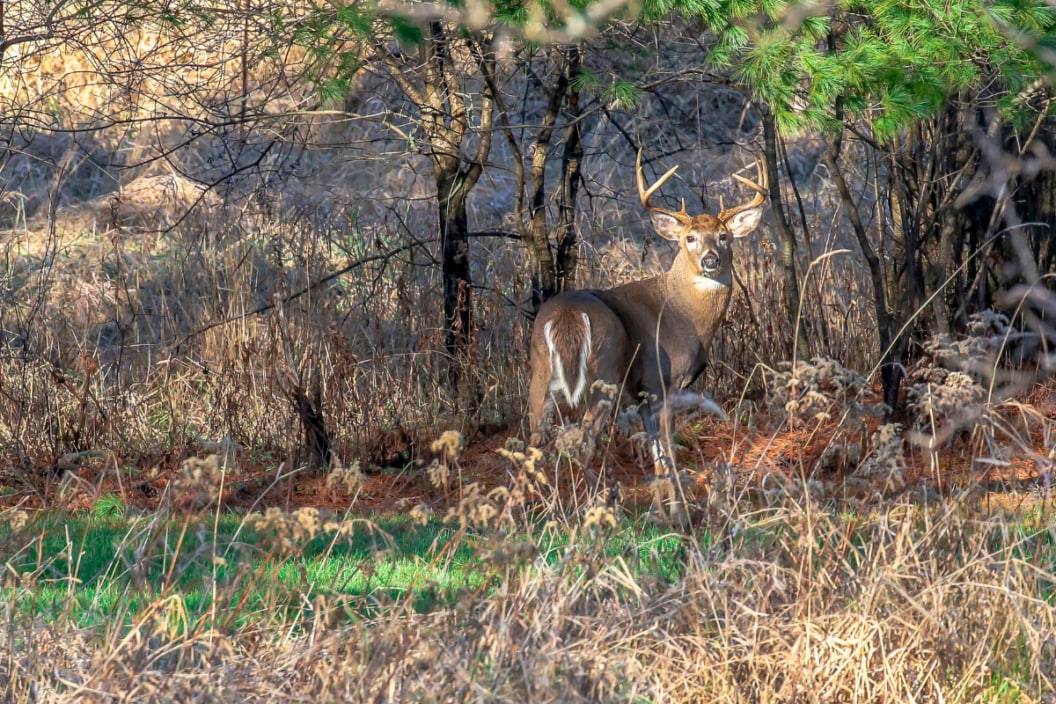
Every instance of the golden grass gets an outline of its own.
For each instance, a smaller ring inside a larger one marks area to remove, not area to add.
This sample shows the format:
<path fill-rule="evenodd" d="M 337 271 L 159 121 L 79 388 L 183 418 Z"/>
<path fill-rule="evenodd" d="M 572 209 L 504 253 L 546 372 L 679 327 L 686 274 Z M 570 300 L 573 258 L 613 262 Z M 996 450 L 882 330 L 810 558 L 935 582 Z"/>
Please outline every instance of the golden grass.
<path fill-rule="evenodd" d="M 349 615 L 349 601 L 338 594 L 315 596 L 296 619 L 260 615 L 244 626 L 209 626 L 209 619 L 189 619 L 180 599 L 160 597 L 124 628 L 105 630 L 7 619 L 3 633 L 4 690 L 6 701 L 95 701 L 117 696 L 136 701 L 500 701 L 523 702 L 630 701 L 703 702 L 1043 701 L 1056 683 L 1054 540 L 1049 531 L 1029 521 L 990 514 L 956 501 L 924 506 L 901 502 L 857 514 L 807 500 L 760 506 L 730 505 L 726 523 L 714 524 L 710 548 L 688 535 L 683 552 L 684 574 L 670 582 L 633 569 L 644 545 L 614 556 L 600 548 L 621 529 L 573 522 L 565 528 L 599 536 L 563 550 L 556 562 L 494 536 L 479 556 L 497 566 L 488 587 L 463 589 L 453 602 L 416 614 L 409 600 L 380 598 L 372 615 Z M 265 599 L 285 604 L 288 594 Z"/>
<path fill-rule="evenodd" d="M 467 589 L 453 602 L 419 615 L 408 601 L 376 595 L 375 610 L 351 615 L 341 594 L 318 596 L 297 620 L 272 613 L 238 627 L 240 612 L 192 622 L 177 600 L 158 597 L 133 622 L 105 629 L 22 620 L 8 608 L 0 637 L 0 692 L 7 701 L 620 701 L 713 702 L 1050 701 L 1056 675 L 1053 554 L 1048 518 L 990 515 L 967 499 L 916 505 L 904 475 L 941 477 L 943 468 L 904 444 L 897 430 L 863 420 L 856 396 L 817 382 L 809 413 L 796 395 L 804 382 L 778 366 L 793 338 L 769 242 L 738 251 L 740 284 L 705 382 L 729 406 L 747 427 L 729 446 L 729 474 L 693 512 L 705 526 L 686 537 L 684 574 L 670 582 L 632 570 L 641 553 L 609 556 L 596 545 L 578 546 L 551 563 L 491 532 L 485 558 L 501 563 L 487 589 Z M 65 509 L 93 492 L 65 462 L 95 462 L 110 476 L 141 488 L 168 471 L 195 507 L 212 506 L 220 461 L 184 462 L 205 448 L 238 447 L 236 462 L 276 476 L 305 467 L 304 437 L 288 399 L 294 390 L 318 400 L 346 469 L 334 473 L 332 489 L 357 490 L 372 463 L 404 464 L 425 453 L 438 428 L 517 427 L 523 411 L 526 322 L 508 306 L 525 291 L 523 254 L 509 242 L 474 250 L 485 286 L 477 295 L 476 357 L 461 396 L 447 390 L 432 247 L 370 259 L 433 227 L 427 208 L 390 209 L 386 223 L 359 228 L 355 214 L 295 208 L 268 190 L 202 202 L 188 219 L 183 212 L 202 190 L 141 167 L 179 141 L 202 110 L 241 97 L 283 141 L 317 125 L 290 120 L 311 91 L 296 80 L 286 93 L 263 90 L 276 64 L 254 63 L 249 92 L 242 83 L 241 56 L 256 56 L 237 26 L 189 49 L 163 27 L 27 55 L 23 72 L 5 73 L 0 93 L 39 130 L 150 116 L 158 98 L 172 98 L 173 115 L 138 132 L 121 125 L 93 132 L 93 150 L 126 154 L 129 173 L 87 172 L 68 136 L 48 135 L 53 161 L 70 169 L 54 195 L 65 207 L 54 220 L 44 210 L 55 175 L 26 158 L 5 172 L 40 218 L 25 229 L 27 213 L 5 216 L 21 229 L 0 239 L 0 398 L 0 474 L 5 500 Z M 829 257 L 806 280 L 802 321 L 819 351 L 853 369 L 867 370 L 878 355 L 865 276 L 848 258 Z M 565 467 L 520 446 L 507 449 L 512 479 L 500 488 L 459 484 L 458 450 L 447 436 L 427 474 L 469 532 L 511 519 Z M 981 406 L 969 426 L 947 432 L 975 457 L 1009 463 L 1022 458 L 1044 469 L 1052 437 L 1051 414 L 1024 401 L 1017 409 Z M 638 244 L 616 241 L 581 283 L 606 285 L 642 275 Z M 940 435 L 959 420 L 941 417 L 962 396 L 939 397 L 924 381 L 909 422 L 921 436 Z M 611 502 L 592 497 L 565 528 L 603 541 L 614 532 Z M 344 164 L 325 174 L 360 179 L 412 160 L 407 147 L 373 160 L 369 174 Z M 865 482 L 864 501 L 849 501 L 847 476 L 834 487 L 795 478 L 834 471 Z M 799 424 L 799 455 L 778 451 L 779 428 Z M 309 287 L 322 276 L 357 259 L 363 265 L 325 286 Z M 281 71 L 299 77 L 305 57 L 295 50 L 281 57 Z M 144 69 L 134 83 L 113 80 L 132 64 Z M 197 168 L 208 159 L 204 148 L 180 154 Z M 410 513 L 425 522 L 434 508 L 423 502 Z M 275 521 L 312 517 L 272 512 Z M 818 212 L 831 207 L 822 188 Z M 289 600 L 277 591 L 265 603 Z"/>

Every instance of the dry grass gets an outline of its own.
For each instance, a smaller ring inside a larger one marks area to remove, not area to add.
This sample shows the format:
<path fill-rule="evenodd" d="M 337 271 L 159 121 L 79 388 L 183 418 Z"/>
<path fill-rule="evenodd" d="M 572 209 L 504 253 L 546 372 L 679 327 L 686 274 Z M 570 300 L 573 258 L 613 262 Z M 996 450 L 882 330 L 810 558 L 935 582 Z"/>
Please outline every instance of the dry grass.
<path fill-rule="evenodd" d="M 737 245 L 739 284 L 704 383 L 734 413 L 731 426 L 685 423 L 683 459 L 695 525 L 683 537 L 677 577 L 662 578 L 648 568 L 649 544 L 614 555 L 603 548 L 628 526 L 614 494 L 586 495 L 563 461 L 511 442 L 486 477 L 473 433 L 503 427 L 521 435 L 528 322 L 514 308 L 528 289 L 523 252 L 510 240 L 474 240 L 477 327 L 470 375 L 458 395 L 446 388 L 431 193 L 422 159 L 377 121 L 300 113 L 313 99 L 301 53 L 260 54 L 238 26 L 185 57 L 165 27 L 30 56 L 19 82 L 0 85 L 30 135 L 5 164 L 0 264 L 0 478 L 3 504 L 70 510 L 96 507 L 104 490 L 177 514 L 254 504 L 263 492 L 236 501 L 253 482 L 274 490 L 261 517 L 283 540 L 259 547 L 279 564 L 330 520 L 306 509 L 287 513 L 310 459 L 291 399 L 299 392 L 321 408 L 343 467 L 303 502 L 349 505 L 395 489 L 401 480 L 376 470 L 428 456 L 414 490 L 387 504 L 421 522 L 447 516 L 477 553 L 488 580 L 424 614 L 383 590 L 353 604 L 337 585 L 306 598 L 247 573 L 263 597 L 254 611 L 231 592 L 228 608 L 193 616 L 178 598 L 145 590 L 137 615 L 86 627 L 68 619 L 24 619 L 9 600 L 0 637 L 0 690 L 8 701 L 632 701 L 703 702 L 1052 701 L 1056 662 L 1051 496 L 1042 495 L 1031 511 L 1005 515 L 969 497 L 1004 469 L 1046 482 L 1056 427 L 1049 386 L 1015 398 L 992 392 L 992 371 L 938 340 L 912 374 L 904 426 L 880 422 L 868 375 L 878 353 L 865 275 L 853 257 L 824 255 L 843 245 L 832 186 L 814 182 L 804 215 L 817 239 L 800 253 L 805 279 L 802 317 L 813 347 L 787 366 L 794 325 L 785 315 L 771 238 Z M 630 153 L 618 129 L 601 125 L 585 161 L 593 194 L 580 217 L 584 247 L 581 285 L 608 285 L 641 276 L 670 255 L 640 241 L 645 225 L 634 204 Z M 677 124 L 641 108 L 644 141 L 677 131 L 708 156 L 682 168 L 687 193 L 701 185 L 730 197 L 721 175 L 744 164 L 745 153 L 710 147 L 717 121 Z M 511 198 L 508 174 L 496 168 L 479 185 L 471 207 L 479 229 L 503 226 Z M 574 537 L 572 547 L 541 555 L 537 538 L 505 539 L 541 512 Z M 397 121 L 406 104 L 364 75 L 362 91 L 351 97 Z M 222 129 L 207 115 L 242 95 L 254 113 L 253 127 Z M 4 593 L 28 600 L 48 577 L 4 568 Z M 109 120 L 140 118 L 169 96 L 178 110 L 139 131 Z M 22 549 L 22 508 L 4 510 L 11 555 Z M 115 86 L 109 69 L 137 62 L 144 80 Z M 615 439 L 605 450 L 610 473 L 634 468 Z M 264 153 L 281 155 L 222 183 L 217 176 Z M 463 430 L 468 445 L 430 445 L 439 428 Z M 791 158 L 810 161 L 813 145 L 790 144 Z M 81 143 L 57 128 L 89 126 Z M 223 163 L 235 143 L 248 151 Z M 255 68 L 243 85 L 242 58 Z M 161 550 L 156 534 L 141 546 Z"/>
<path fill-rule="evenodd" d="M 119 463 L 175 465 L 199 440 L 232 439 L 266 461 L 304 464 L 303 434 L 289 400 L 299 394 L 318 401 L 341 459 L 401 464 L 419 453 L 439 425 L 469 432 L 521 422 L 528 322 L 520 312 L 529 288 L 524 252 L 513 241 L 475 239 L 476 325 L 470 377 L 455 398 L 446 387 L 432 194 L 425 162 L 397 130 L 408 107 L 393 88 L 368 72 L 358 75 L 346 112 L 303 110 L 319 98 L 304 77 L 310 59 L 297 46 L 273 46 L 261 14 L 234 12 L 176 28 L 159 19 L 123 32 L 121 24 L 102 23 L 89 40 L 28 51 L 24 58 L 39 80 L 9 79 L 0 92 L 23 111 L 2 175 L 11 229 L 0 236 L 3 348 L 0 358 L 0 393 L 13 402 L 0 411 L 0 445 L 10 467 L 48 466 L 66 454 L 90 449 L 111 453 Z M 634 206 L 632 172 L 620 131 L 603 123 L 594 137 L 584 165 L 594 196 L 579 219 L 584 247 L 579 285 L 610 285 L 638 277 L 671 257 L 667 247 L 640 244 L 647 225 Z M 769 239 L 741 244 L 739 286 L 728 321 L 715 340 L 714 362 L 703 382 L 720 399 L 741 393 L 758 363 L 773 365 L 790 351 L 772 341 L 791 339 Z M 852 263 L 833 257 L 810 280 L 803 315 L 821 351 L 855 368 L 867 365 L 874 344 L 868 311 L 840 302 L 864 300 Z M 699 118 L 680 125 L 708 158 L 683 153 L 683 195 L 733 198 L 727 171 L 743 167 L 749 152 L 707 145 L 745 136 L 728 90 L 697 87 L 731 111 L 702 132 Z M 475 228 L 509 230 L 510 174 L 493 168 L 470 200 Z M 643 106 L 641 118 L 667 146 L 672 126 Z M 815 194 L 815 227 L 833 207 L 832 195 Z M 493 160 L 509 158 L 501 139 Z M 345 275 L 311 286 L 347 266 Z M 239 122 L 223 118 L 238 106 Z"/>
<path fill-rule="evenodd" d="M 484 586 L 463 588 L 450 600 L 422 614 L 412 609 L 412 598 L 352 600 L 325 584 L 296 610 L 297 592 L 257 577 L 263 604 L 288 606 L 263 611 L 247 610 L 240 599 L 198 617 L 177 596 L 156 598 L 124 624 L 79 628 L 66 620 L 28 622 L 9 609 L 4 623 L 2 685 L 7 701 L 96 701 L 117 698 L 139 701 L 634 701 L 701 702 L 1046 701 L 1056 682 L 1055 542 L 1047 524 L 1022 515 L 988 514 L 962 499 L 924 506 L 902 501 L 859 512 L 812 500 L 809 493 L 764 504 L 727 503 L 707 531 L 683 538 L 677 578 L 663 579 L 642 566 L 650 547 L 631 541 L 619 555 L 603 548 L 623 531 L 588 508 L 561 528 L 582 537 L 546 556 L 531 539 L 499 537 L 487 519 L 461 535 L 474 544 L 487 579 Z M 327 519 L 303 509 L 291 516 L 272 510 L 258 522 L 277 527 L 275 556 L 294 554 L 298 542 L 325 530 Z M 6 588 L 16 604 L 34 588 L 34 574 L 12 583 Z M 487 501 L 507 501 L 492 491 Z"/>

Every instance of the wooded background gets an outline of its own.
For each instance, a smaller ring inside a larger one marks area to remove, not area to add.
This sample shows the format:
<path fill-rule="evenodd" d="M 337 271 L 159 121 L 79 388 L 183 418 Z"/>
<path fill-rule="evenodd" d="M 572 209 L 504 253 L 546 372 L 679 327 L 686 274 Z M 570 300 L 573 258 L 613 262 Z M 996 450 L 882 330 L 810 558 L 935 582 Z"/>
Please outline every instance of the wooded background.
<path fill-rule="evenodd" d="M 258 452 L 401 462 L 440 427 L 516 429 L 524 410 L 527 329 L 538 304 L 557 291 L 636 280 L 668 264 L 671 248 L 652 234 L 634 192 L 633 163 L 642 148 L 647 176 L 681 166 L 662 198 L 710 212 L 743 196 L 730 177 L 765 157 L 772 198 L 762 231 L 738 246 L 736 296 L 702 384 L 722 400 L 765 384 L 764 370 L 794 357 L 828 356 L 876 380 L 897 412 L 902 381 L 929 341 L 989 331 L 1004 334 L 1003 357 L 985 363 L 999 395 L 1023 388 L 1002 368 L 1046 367 L 1051 277 L 1056 270 L 1053 91 L 1056 9 L 1039 0 L 933 2 L 668 1 L 368 3 L 239 0 L 230 3 L 30 0 L 0 5 L 0 410 L 0 443 L 6 467 L 25 467 L 104 447 L 133 464 L 180 453 L 189 442 L 227 437 Z"/>

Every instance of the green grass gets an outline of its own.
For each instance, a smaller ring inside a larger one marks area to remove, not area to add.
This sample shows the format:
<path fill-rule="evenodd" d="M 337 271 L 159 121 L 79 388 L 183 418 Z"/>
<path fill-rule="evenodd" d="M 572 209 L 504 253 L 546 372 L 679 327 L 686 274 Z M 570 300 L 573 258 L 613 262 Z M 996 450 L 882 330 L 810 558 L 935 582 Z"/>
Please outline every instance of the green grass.
<path fill-rule="evenodd" d="M 248 526 L 243 516 L 228 513 L 196 517 L 125 516 L 119 501 L 104 497 L 90 514 L 39 513 L 19 532 L 0 524 L 0 547 L 8 556 L 0 569 L 3 581 L 1 593 L 25 618 L 64 619 L 79 626 L 128 623 L 156 599 L 178 597 L 192 618 L 227 618 L 236 627 L 264 613 L 298 620 L 316 597 L 338 598 L 352 615 L 366 616 L 389 604 L 410 604 L 418 613 L 453 603 L 462 589 L 486 594 L 516 573 L 545 569 L 587 574 L 614 564 L 636 578 L 647 576 L 669 584 L 682 577 L 690 560 L 707 559 L 708 552 L 731 550 L 730 538 L 717 544 L 706 531 L 687 536 L 666 531 L 640 518 L 625 518 L 619 527 L 599 534 L 531 524 L 515 534 L 462 530 L 435 520 L 421 527 L 400 516 L 348 522 L 340 533 L 322 531 L 309 539 L 285 542 L 275 529 Z M 1006 544 L 1016 557 L 1050 570 L 1056 562 L 1056 541 L 1050 526 L 1032 516 L 1001 531 L 988 530 L 987 549 L 996 551 Z M 861 569 L 883 542 L 868 516 L 842 516 L 847 533 L 814 535 L 817 560 L 839 555 L 851 570 Z M 735 551 L 745 554 L 768 554 L 783 540 L 797 541 L 797 531 L 784 520 L 771 523 L 762 514 L 739 530 Z M 947 534 L 924 529 L 915 540 L 922 548 L 938 535 L 934 549 L 949 549 Z M 1052 600 L 1051 586 L 1043 585 L 1039 595 Z M 532 547 L 526 554 L 516 550 L 523 545 Z"/>
<path fill-rule="evenodd" d="M 215 686 L 253 688 L 265 680 L 295 696 L 303 690 L 281 678 L 327 658 L 315 684 L 325 689 L 358 682 L 359 694 L 335 693 L 331 700 L 369 700 L 374 682 L 405 682 L 409 692 L 439 691 L 445 683 L 472 683 L 483 691 L 509 690 L 509 700 L 525 700 L 521 671 L 559 691 L 610 692 L 609 700 L 731 701 L 747 687 L 784 693 L 776 699 L 806 701 L 785 685 L 789 671 L 810 676 L 797 685 L 826 693 L 817 701 L 836 701 L 851 683 L 892 701 L 941 693 L 952 701 L 1034 702 L 1040 686 L 1050 681 L 1056 556 L 1051 513 L 994 516 L 973 505 L 841 507 L 830 504 L 750 506 L 685 535 L 656 526 L 645 516 L 626 516 L 608 531 L 577 517 L 477 530 L 435 520 L 422 527 L 401 516 L 335 522 L 337 528 L 293 541 L 294 524 L 320 526 L 312 510 L 251 520 L 235 514 L 131 517 L 109 498 L 88 514 L 37 513 L 15 531 L 0 513 L 0 596 L 7 604 L 11 648 L 48 663 L 46 652 L 103 652 L 116 664 L 103 677 L 114 692 L 141 682 L 126 667 L 175 684 L 177 672 L 207 679 L 218 674 L 205 652 L 232 668 Z M 44 651 L 47 633 L 64 633 L 60 649 Z M 50 667 L 25 674 L 51 683 Z M 880 660 L 889 664 L 890 677 L 877 675 Z M 586 676 L 600 689 L 579 689 Z M 429 672 L 426 690 L 412 684 Z M 270 663 L 282 661 L 286 669 L 277 674 Z"/>
<path fill-rule="evenodd" d="M 649 574 L 666 581 L 676 579 L 685 565 L 685 538 L 640 521 L 629 521 L 604 537 L 576 536 L 549 526 L 511 535 L 464 532 L 435 520 L 421 527 L 399 517 L 357 521 L 340 534 L 323 532 L 291 545 L 270 529 L 249 527 L 240 515 L 162 518 L 155 516 L 125 517 L 119 501 L 104 497 L 89 515 L 40 513 L 18 532 L 0 525 L 0 545 L 9 556 L 0 570 L 4 585 L 0 592 L 25 618 L 64 619 L 79 626 L 128 623 L 158 598 L 179 598 L 192 619 L 231 614 L 230 625 L 241 626 L 256 615 L 280 613 L 295 620 L 317 596 L 342 599 L 351 614 L 366 615 L 386 604 L 409 603 L 419 612 L 452 602 L 461 590 L 491 590 L 510 574 L 510 568 L 531 570 L 535 556 L 546 566 L 585 571 L 608 560 L 620 559 L 634 575 Z M 500 553 L 517 544 L 532 544 L 531 554 L 503 558 Z"/>

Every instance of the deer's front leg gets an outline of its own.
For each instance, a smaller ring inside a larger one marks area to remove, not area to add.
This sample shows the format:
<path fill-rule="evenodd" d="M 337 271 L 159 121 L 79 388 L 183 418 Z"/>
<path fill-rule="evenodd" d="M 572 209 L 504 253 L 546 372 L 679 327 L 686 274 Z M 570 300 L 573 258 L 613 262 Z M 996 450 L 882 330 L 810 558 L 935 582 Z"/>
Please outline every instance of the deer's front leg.
<path fill-rule="evenodd" d="M 675 467 L 675 458 L 672 443 L 672 425 L 674 409 L 666 403 L 650 402 L 642 415 L 642 419 L 649 437 L 649 445 L 654 465 L 655 478 L 652 485 L 653 509 L 658 515 L 677 524 L 685 525 L 688 520 L 681 482 Z"/>
<path fill-rule="evenodd" d="M 642 415 L 643 423 L 650 438 L 650 447 L 657 474 L 661 475 L 674 470 L 674 449 L 672 440 L 674 431 L 674 419 L 677 414 L 688 412 L 713 413 L 725 419 L 727 414 L 709 395 L 686 390 L 679 390 L 673 392 L 661 401 L 650 403 L 646 412 Z"/>
<path fill-rule="evenodd" d="M 646 413 L 641 416 L 650 438 L 650 447 L 658 482 L 666 482 L 665 486 L 658 486 L 654 493 L 654 502 L 658 510 L 662 511 L 664 502 L 668 505 L 671 519 L 682 524 L 688 519 L 683 486 L 676 470 L 673 437 L 675 415 L 682 412 L 713 413 L 725 418 L 726 414 L 718 404 L 708 395 L 685 390 L 672 392 L 662 403 L 650 403 Z"/>
<path fill-rule="evenodd" d="M 653 461 L 655 474 L 659 477 L 666 475 L 674 470 L 674 462 L 671 438 L 671 414 L 667 411 L 666 404 L 659 402 L 651 402 L 639 411 L 647 434 L 650 453 Z"/>

